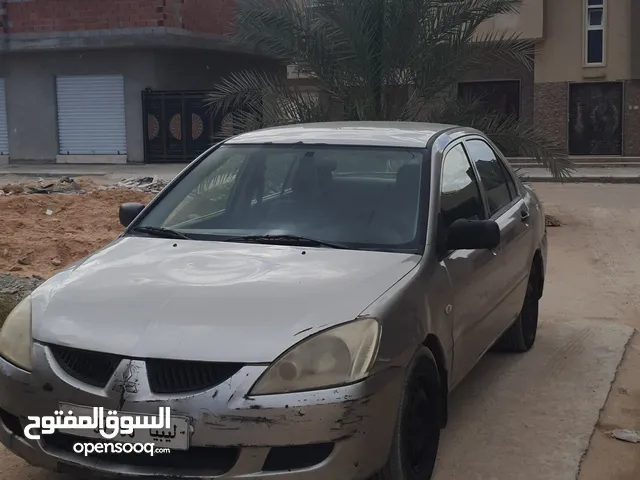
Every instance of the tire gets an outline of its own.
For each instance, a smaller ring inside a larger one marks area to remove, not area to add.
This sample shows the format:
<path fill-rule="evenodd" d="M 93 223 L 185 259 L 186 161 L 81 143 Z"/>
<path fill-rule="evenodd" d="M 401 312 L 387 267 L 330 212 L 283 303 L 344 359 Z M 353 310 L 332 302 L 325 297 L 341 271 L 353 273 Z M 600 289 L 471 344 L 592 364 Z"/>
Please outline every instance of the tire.
<path fill-rule="evenodd" d="M 523 353 L 527 352 L 534 346 L 537 334 L 538 324 L 539 308 L 538 275 L 541 275 L 533 266 L 529 277 L 523 307 L 515 322 L 502 336 L 496 344 L 495 350 L 503 352 L 518 353 Z"/>
<path fill-rule="evenodd" d="M 443 410 L 440 379 L 435 359 L 430 350 L 425 347 L 420 347 L 409 366 L 400 404 L 395 432 L 389 458 L 384 468 L 369 480 L 429 480 L 433 474 L 438 450 Z"/>

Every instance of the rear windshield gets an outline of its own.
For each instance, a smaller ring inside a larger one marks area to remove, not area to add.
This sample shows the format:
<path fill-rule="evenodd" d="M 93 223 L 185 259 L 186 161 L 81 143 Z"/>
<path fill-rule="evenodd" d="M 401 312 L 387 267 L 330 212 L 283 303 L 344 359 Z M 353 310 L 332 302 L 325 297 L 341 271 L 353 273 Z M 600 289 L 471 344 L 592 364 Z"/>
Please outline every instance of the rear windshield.
<path fill-rule="evenodd" d="M 246 236 L 277 235 L 294 235 L 342 245 L 353 249 L 416 250 L 423 244 L 419 219 L 421 210 L 426 208 L 423 173 L 426 158 L 424 149 L 296 145 L 223 145 L 212 152 L 166 193 L 137 225 L 173 229 L 196 239 L 223 240 Z"/>

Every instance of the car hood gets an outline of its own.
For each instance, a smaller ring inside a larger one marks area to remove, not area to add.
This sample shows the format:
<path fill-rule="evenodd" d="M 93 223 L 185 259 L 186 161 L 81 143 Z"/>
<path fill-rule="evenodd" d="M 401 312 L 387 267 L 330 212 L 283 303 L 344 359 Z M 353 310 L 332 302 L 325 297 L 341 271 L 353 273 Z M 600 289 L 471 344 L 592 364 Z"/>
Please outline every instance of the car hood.
<path fill-rule="evenodd" d="M 317 331 L 355 318 L 385 291 L 417 265 L 420 256 L 406 254 L 253 244 L 176 240 L 141 237 L 124 237 L 50 279 L 34 292 L 32 302 L 34 340 L 137 358 L 157 358 L 254 363 L 270 362 L 294 344 Z"/>

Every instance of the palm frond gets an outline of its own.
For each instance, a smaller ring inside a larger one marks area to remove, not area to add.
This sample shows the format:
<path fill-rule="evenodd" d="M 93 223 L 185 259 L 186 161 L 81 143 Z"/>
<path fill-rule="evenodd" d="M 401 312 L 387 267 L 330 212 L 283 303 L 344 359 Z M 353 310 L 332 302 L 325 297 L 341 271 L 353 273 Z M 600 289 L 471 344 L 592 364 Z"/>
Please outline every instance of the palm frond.
<path fill-rule="evenodd" d="M 232 74 L 213 87 L 212 91 L 207 95 L 207 104 L 213 115 L 219 118 L 231 116 L 232 128 L 242 131 L 248 131 L 266 127 L 296 123 L 330 121 L 330 102 L 324 101 L 317 91 L 303 90 L 289 83 L 281 76 L 262 72 L 250 71 L 240 71 Z"/>
<path fill-rule="evenodd" d="M 451 97 L 445 99 L 432 106 L 425 114 L 425 120 L 455 125 L 467 126 L 478 130 L 484 133 L 504 152 L 512 152 L 526 158 L 533 158 L 537 163 L 550 171 L 555 178 L 563 179 L 568 178 L 575 169 L 564 148 L 553 141 L 546 131 L 538 127 L 519 120 L 516 116 L 501 114 L 497 112 L 487 111 L 483 104 L 481 95 L 467 99 Z"/>
<path fill-rule="evenodd" d="M 415 74 L 416 87 L 423 97 L 428 100 L 453 84 L 469 70 L 478 65 L 498 59 L 502 62 L 511 62 L 532 65 L 533 49 L 531 42 L 521 39 L 518 34 L 498 31 L 479 32 L 480 25 L 497 15 L 506 14 L 515 12 L 522 2 L 518 0 L 465 0 L 458 3 L 451 3 L 438 10 L 438 14 L 426 18 L 424 24 L 427 33 L 418 37 L 415 52 L 412 56 L 411 69 Z"/>
<path fill-rule="evenodd" d="M 431 121 L 472 126 L 484 131 L 503 148 L 535 159 L 561 179 L 573 169 L 565 153 L 539 128 L 487 111 L 480 99 L 456 99 L 455 86 L 468 72 L 496 61 L 531 66 L 534 53 L 533 45 L 516 34 L 486 29 L 487 22 L 496 16 L 516 14 L 524 0 L 460 0 L 449 2 L 438 0 L 312 0 L 237 0 L 237 28 L 236 41 L 256 45 L 263 54 L 278 60 L 283 65 L 295 65 L 310 76 L 318 93 L 311 92 L 288 82 L 284 75 L 253 71 L 236 72 L 221 81 L 207 99 L 215 116 L 230 119 L 232 132 L 293 123 L 336 120 L 337 105 L 342 109 L 341 119 L 358 120 L 379 120 Z"/>

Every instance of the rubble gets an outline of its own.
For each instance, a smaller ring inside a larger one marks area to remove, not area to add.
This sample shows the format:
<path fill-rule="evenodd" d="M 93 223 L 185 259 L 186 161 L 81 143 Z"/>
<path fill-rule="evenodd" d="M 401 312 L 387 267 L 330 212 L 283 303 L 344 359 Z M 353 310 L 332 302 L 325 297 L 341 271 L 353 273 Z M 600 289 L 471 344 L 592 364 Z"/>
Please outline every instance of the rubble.
<path fill-rule="evenodd" d="M 553 216 L 549 214 L 545 215 L 545 225 L 548 227 L 558 227 L 563 226 L 563 224 L 560 220 Z"/>
<path fill-rule="evenodd" d="M 12 184 L 0 187 L 0 195 L 31 194 L 84 194 L 88 190 L 70 177 L 63 177 L 55 181 L 46 181 L 41 178 L 32 183 Z"/>
<path fill-rule="evenodd" d="M 137 178 L 133 177 L 133 178 L 124 179 L 117 184 L 115 187 L 132 189 L 138 191 L 153 193 L 158 193 L 170 182 L 154 177 L 141 177 Z"/>
<path fill-rule="evenodd" d="M 640 443 L 640 431 L 636 431 L 625 429 L 617 429 L 610 432 L 609 433 L 610 436 L 615 439 L 630 443 L 636 443 L 636 444 Z"/>
<path fill-rule="evenodd" d="M 41 178 L 35 182 L 16 184 L 11 184 L 0 187 L 0 196 L 5 195 L 16 195 L 21 194 L 25 195 L 36 194 L 85 194 L 89 192 L 96 191 L 123 189 L 156 194 L 160 192 L 169 182 L 155 177 L 135 177 L 124 179 L 115 184 L 101 186 L 89 180 L 83 179 L 77 182 L 74 178 L 68 177 L 64 177 L 55 181 L 45 180 Z M 49 210 L 45 213 L 50 216 L 54 213 Z"/>

